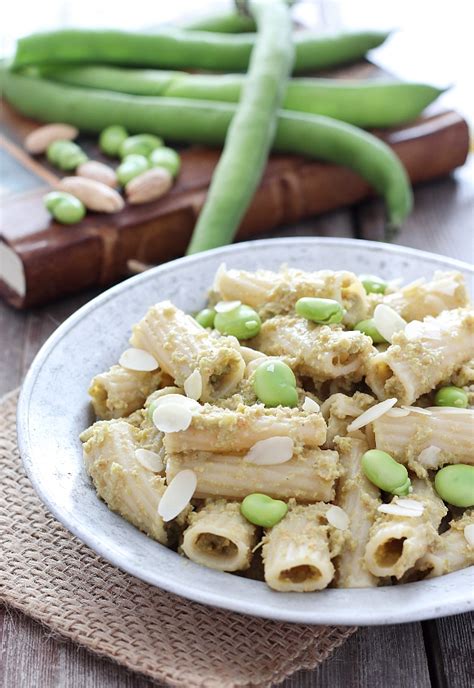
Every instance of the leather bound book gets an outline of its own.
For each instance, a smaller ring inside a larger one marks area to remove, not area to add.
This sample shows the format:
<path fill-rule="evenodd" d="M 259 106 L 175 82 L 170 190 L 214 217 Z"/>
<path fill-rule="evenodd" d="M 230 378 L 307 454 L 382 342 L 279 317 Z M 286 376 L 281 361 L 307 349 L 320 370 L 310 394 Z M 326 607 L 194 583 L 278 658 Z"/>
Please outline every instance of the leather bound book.
<path fill-rule="evenodd" d="M 89 213 L 80 224 L 65 227 L 53 221 L 43 205 L 42 197 L 52 188 L 58 173 L 43 158 L 33 159 L 23 150 L 22 141 L 25 135 L 37 125 L 5 106 L 2 113 L 0 146 L 2 170 L 0 236 L 0 294 L 14 307 L 23 308 L 41 304 L 86 288 L 111 284 L 127 275 L 127 260 L 135 259 L 151 265 L 183 255 L 206 195 L 213 171 L 219 157 L 219 151 L 200 147 L 182 149 L 182 171 L 171 192 L 158 201 L 138 206 L 127 206 L 120 213 L 112 215 Z M 370 187 L 356 174 L 345 168 L 290 155 L 272 155 L 261 184 L 241 225 L 238 239 L 249 238 L 261 232 L 360 201 L 372 194 Z M 393 148 L 404 164 L 414 184 L 447 174 L 464 163 L 468 153 L 469 139 L 467 124 L 456 112 L 450 111 L 423 118 L 403 128 L 375 132 Z M 91 139 L 79 141 L 93 159 L 103 159 Z"/>

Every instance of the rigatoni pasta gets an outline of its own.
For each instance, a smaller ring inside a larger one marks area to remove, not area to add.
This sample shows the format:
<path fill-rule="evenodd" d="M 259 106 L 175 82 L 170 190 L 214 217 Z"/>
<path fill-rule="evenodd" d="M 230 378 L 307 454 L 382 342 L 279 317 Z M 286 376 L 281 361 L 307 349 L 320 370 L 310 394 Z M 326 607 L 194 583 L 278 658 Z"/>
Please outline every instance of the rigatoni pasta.
<path fill-rule="evenodd" d="M 100 498 L 111 508 L 156 541 L 199 565 L 260 579 L 276 592 L 315 592 L 329 587 L 358 588 L 395 584 L 446 574 L 474 563 L 474 312 L 470 310 L 463 276 L 458 272 L 435 273 L 432 280 L 419 280 L 400 288 L 378 277 L 342 271 L 305 272 L 294 268 L 250 271 L 219 268 L 205 312 L 192 317 L 166 301 L 153 305 L 132 331 L 131 346 L 107 372 L 95 375 L 89 391 L 98 421 L 81 434 L 85 465 Z"/>

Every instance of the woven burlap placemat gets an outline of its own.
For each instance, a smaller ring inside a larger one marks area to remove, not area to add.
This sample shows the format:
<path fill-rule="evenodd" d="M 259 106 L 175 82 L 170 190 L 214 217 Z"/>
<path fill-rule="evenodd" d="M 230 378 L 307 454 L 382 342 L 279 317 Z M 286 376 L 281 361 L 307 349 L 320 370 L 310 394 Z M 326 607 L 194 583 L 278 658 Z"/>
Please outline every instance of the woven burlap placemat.
<path fill-rule="evenodd" d="M 355 630 L 351 628 L 287 624 L 249 617 L 197 604 L 160 590 L 115 568 L 70 534 L 44 507 L 34 491 L 23 469 L 16 442 L 16 406 L 18 395 L 17 390 L 0 400 L 0 457 L 2 473 L 0 481 L 0 519 L 1 535 L 0 594 L 3 601 L 41 622 L 56 632 L 90 650 L 154 679 L 174 686 L 224 688 L 249 686 L 262 687 L 277 683 L 300 668 L 312 668 L 319 664 Z"/>

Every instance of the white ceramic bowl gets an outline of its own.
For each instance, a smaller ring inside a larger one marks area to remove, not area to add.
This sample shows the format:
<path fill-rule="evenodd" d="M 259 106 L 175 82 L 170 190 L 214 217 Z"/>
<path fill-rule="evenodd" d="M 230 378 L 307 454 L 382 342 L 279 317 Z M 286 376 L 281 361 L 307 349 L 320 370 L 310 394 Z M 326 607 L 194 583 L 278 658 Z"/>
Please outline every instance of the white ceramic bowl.
<path fill-rule="evenodd" d="M 107 291 L 80 309 L 56 330 L 37 355 L 24 383 L 18 410 L 19 445 L 26 469 L 38 494 L 54 515 L 74 534 L 114 565 L 154 585 L 199 602 L 262 617 L 313 624 L 380 624 L 412 621 L 468 611 L 473 601 L 473 567 L 435 579 L 400 586 L 358 590 L 330 589 L 310 594 L 276 593 L 263 583 L 208 569 L 193 563 L 153 541 L 110 510 L 98 498 L 84 469 L 79 433 L 93 421 L 87 393 L 88 384 L 92 377 L 115 363 L 127 345 L 131 325 L 139 320 L 152 303 L 168 298 L 185 311 L 195 311 L 203 306 L 206 292 L 220 263 L 225 260 L 227 266 L 251 270 L 261 267 L 276 269 L 283 263 L 308 270 L 327 268 L 379 274 L 388 278 L 403 277 L 404 282 L 423 276 L 429 277 L 436 269 L 459 269 L 473 284 L 474 270 L 466 264 L 431 254 L 386 244 L 344 239 L 287 238 L 239 244 L 171 262 L 130 279 Z"/>

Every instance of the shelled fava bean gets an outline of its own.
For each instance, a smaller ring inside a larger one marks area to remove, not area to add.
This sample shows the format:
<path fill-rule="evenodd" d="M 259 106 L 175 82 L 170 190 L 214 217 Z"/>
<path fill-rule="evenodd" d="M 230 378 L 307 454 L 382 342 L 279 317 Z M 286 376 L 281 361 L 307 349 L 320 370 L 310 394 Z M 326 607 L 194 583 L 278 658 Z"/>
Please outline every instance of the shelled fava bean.
<path fill-rule="evenodd" d="M 261 326 L 261 321 L 257 311 L 246 305 L 242 304 L 229 311 L 221 312 L 217 312 L 215 317 L 214 326 L 221 334 L 235 336 L 238 340 L 243 340 L 251 338 L 255 336 L 259 333 Z"/>
<path fill-rule="evenodd" d="M 204 308 L 195 315 L 195 319 L 202 327 L 207 328 L 213 328 L 216 314 L 214 309 L 208 308 Z"/>
<path fill-rule="evenodd" d="M 85 215 L 86 210 L 84 204 L 74 196 L 65 192 L 50 192 L 43 198 L 46 207 L 57 221 L 63 224 L 75 224 L 81 221 Z"/>
<path fill-rule="evenodd" d="M 162 148 L 157 148 L 151 152 L 149 159 L 151 167 L 157 167 L 166 169 L 173 177 L 177 176 L 180 170 L 181 162 L 180 157 L 175 150 L 167 147 L 160 147 Z"/>
<path fill-rule="evenodd" d="M 262 363 L 257 367 L 254 377 L 254 388 L 257 398 L 268 407 L 275 407 L 280 405 L 290 407 L 295 407 L 298 403 L 298 396 L 296 386 L 296 379 L 294 374 L 290 367 L 282 361 L 269 360 Z"/>
<path fill-rule="evenodd" d="M 131 136 L 122 141 L 119 150 L 119 156 L 123 159 L 127 156 L 133 154 L 137 154 L 145 156 L 149 156 L 154 150 L 163 146 L 163 141 L 160 137 L 150 134 L 140 134 Z"/>
<path fill-rule="evenodd" d="M 465 508 L 474 506 L 474 466 L 463 464 L 452 465 L 446 466 L 437 472 L 435 478 L 435 489 L 439 496 L 446 502 L 452 505 Z"/>
<path fill-rule="evenodd" d="M 387 341 L 380 333 L 375 326 L 373 318 L 361 321 L 354 326 L 354 329 L 359 331 L 365 334 L 371 338 L 374 344 L 384 343 Z"/>
<path fill-rule="evenodd" d="M 391 455 L 381 450 L 373 449 L 364 453 L 361 459 L 361 464 L 363 473 L 374 485 L 387 492 L 400 496 L 404 496 L 408 494 L 411 483 L 406 467 L 394 460 Z"/>
<path fill-rule="evenodd" d="M 245 497 L 241 504 L 241 513 L 248 521 L 255 525 L 267 528 L 275 526 L 278 522 L 282 520 L 288 511 L 288 507 L 286 503 L 280 500 L 276 500 L 267 495 L 259 493 L 254 493 Z"/>
<path fill-rule="evenodd" d="M 144 155 L 138 154 L 131 154 L 126 156 L 118 167 L 116 171 L 117 178 L 120 184 L 124 186 L 130 181 L 144 172 L 149 169 L 148 159 Z"/>
<path fill-rule="evenodd" d="M 436 392 L 434 402 L 436 406 L 463 408 L 467 408 L 469 402 L 468 395 L 463 389 L 455 386 L 447 386 L 441 388 Z"/>
<path fill-rule="evenodd" d="M 107 155 L 114 157 L 118 157 L 120 149 L 123 143 L 129 136 L 127 131 L 122 125 L 110 125 L 101 132 L 99 139 L 99 148 Z"/>
<path fill-rule="evenodd" d="M 387 282 L 378 276 L 374 275 L 363 274 L 359 276 L 359 278 L 366 292 L 367 293 L 384 294 L 388 286 Z"/>
<path fill-rule="evenodd" d="M 307 297 L 303 297 L 296 302 L 295 309 L 297 314 L 307 319 L 320 324 L 333 324 L 342 322 L 344 314 L 344 310 L 339 302 L 331 299 Z"/>
<path fill-rule="evenodd" d="M 77 144 L 69 140 L 56 140 L 47 147 L 47 158 L 52 164 L 65 171 L 70 171 L 74 170 L 80 165 L 84 163 L 88 160 L 88 156 L 84 152 Z"/>

